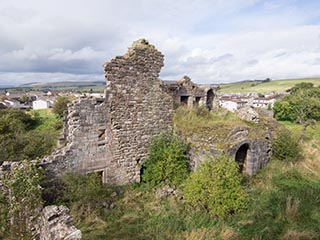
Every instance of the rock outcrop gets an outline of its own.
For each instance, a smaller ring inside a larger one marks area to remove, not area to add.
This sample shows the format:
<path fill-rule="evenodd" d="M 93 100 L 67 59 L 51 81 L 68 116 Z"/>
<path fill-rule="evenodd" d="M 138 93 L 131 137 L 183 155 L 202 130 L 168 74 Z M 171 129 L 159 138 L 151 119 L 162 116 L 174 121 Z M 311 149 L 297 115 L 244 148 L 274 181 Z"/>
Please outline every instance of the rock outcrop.
<path fill-rule="evenodd" d="M 237 116 L 241 119 L 247 121 L 258 123 L 259 123 L 259 115 L 253 108 L 249 107 L 242 107 L 244 108 L 240 108 L 237 112 Z"/>
<path fill-rule="evenodd" d="M 39 219 L 39 226 L 40 230 L 39 239 L 42 240 L 77 240 L 82 239 L 81 231 L 74 226 L 72 218 L 69 214 L 69 209 L 63 205 L 59 206 L 51 205 L 53 206 L 48 206 L 43 209 L 41 215 Z"/>

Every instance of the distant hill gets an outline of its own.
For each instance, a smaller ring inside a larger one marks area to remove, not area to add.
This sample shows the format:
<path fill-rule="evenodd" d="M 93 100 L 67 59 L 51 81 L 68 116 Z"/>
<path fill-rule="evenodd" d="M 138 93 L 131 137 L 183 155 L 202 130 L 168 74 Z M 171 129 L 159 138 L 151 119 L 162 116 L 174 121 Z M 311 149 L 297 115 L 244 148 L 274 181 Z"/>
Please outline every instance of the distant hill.
<path fill-rule="evenodd" d="M 65 81 L 63 82 L 34 82 L 25 84 L 18 86 L 21 88 L 28 88 L 47 89 L 72 89 L 81 88 L 79 89 L 86 88 L 90 88 L 105 87 L 105 81 L 89 81 L 77 82 L 69 81 Z"/>
<path fill-rule="evenodd" d="M 302 78 L 300 79 L 293 79 L 273 80 L 269 81 L 261 80 L 251 80 L 253 81 L 248 80 L 239 82 L 224 84 L 220 84 L 220 88 L 219 92 L 224 92 L 228 93 L 235 92 L 256 92 L 260 93 L 271 92 L 282 92 L 287 90 L 294 86 L 296 84 L 303 82 L 308 82 L 312 83 L 316 86 L 320 86 L 320 78 Z"/>

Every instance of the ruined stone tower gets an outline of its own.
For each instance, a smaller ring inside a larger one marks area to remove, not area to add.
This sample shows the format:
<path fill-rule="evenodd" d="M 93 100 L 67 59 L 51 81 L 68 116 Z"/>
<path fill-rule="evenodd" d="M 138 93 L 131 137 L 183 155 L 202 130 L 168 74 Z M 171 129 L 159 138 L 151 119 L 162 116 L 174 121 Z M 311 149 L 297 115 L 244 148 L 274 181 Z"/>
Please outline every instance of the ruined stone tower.
<path fill-rule="evenodd" d="M 84 98 L 72 103 L 69 107 L 64 130 L 64 141 L 66 146 L 42 161 L 42 165 L 55 175 L 60 175 L 66 172 L 73 172 L 82 173 L 97 172 L 101 173 L 104 182 L 120 185 L 140 181 L 140 163 L 145 162 L 151 140 L 154 135 L 166 130 L 172 126 L 173 98 L 161 89 L 161 82 L 158 78 L 163 62 L 163 55 L 152 45 L 145 40 L 138 40 L 132 45 L 124 56 L 119 56 L 104 64 L 105 76 L 107 82 L 106 99 Z"/>
<path fill-rule="evenodd" d="M 171 97 L 162 91 L 158 77 L 163 64 L 163 55 L 154 46 L 149 44 L 146 40 L 140 40 L 133 43 L 132 47 L 128 51 L 123 57 L 117 57 L 104 64 L 107 87 L 106 93 L 107 123 L 106 133 L 107 145 L 111 160 L 106 172 L 106 178 L 112 182 L 122 183 L 139 181 L 140 177 L 140 169 L 138 164 L 143 162 L 146 157 L 151 139 L 155 135 L 167 129 L 172 125 L 172 121 L 173 101 Z"/>

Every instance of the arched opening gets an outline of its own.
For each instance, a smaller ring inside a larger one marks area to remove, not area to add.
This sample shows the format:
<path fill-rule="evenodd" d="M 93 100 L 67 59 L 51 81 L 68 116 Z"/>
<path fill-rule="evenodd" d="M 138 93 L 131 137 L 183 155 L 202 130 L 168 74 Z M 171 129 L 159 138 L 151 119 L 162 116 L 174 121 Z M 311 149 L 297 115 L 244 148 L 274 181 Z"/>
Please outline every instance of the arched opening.
<path fill-rule="evenodd" d="M 239 171 L 242 173 L 244 170 L 245 172 L 247 156 L 248 154 L 249 144 L 246 143 L 246 144 L 241 145 L 239 149 L 237 151 L 235 156 L 235 160 L 239 165 Z"/>
<path fill-rule="evenodd" d="M 212 89 L 210 89 L 207 93 L 207 99 L 206 104 L 208 109 L 211 110 L 213 109 L 213 106 L 214 94 Z"/>

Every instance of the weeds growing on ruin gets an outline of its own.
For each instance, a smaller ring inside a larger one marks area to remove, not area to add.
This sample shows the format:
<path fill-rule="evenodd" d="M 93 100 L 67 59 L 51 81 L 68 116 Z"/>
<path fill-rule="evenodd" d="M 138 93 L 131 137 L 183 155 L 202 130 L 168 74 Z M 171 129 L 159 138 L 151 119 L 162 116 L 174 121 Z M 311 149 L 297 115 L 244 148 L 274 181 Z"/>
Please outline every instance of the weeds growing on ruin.
<path fill-rule="evenodd" d="M 142 181 L 152 186 L 165 185 L 177 186 L 183 182 L 187 178 L 189 171 L 189 166 L 187 153 L 188 147 L 179 137 L 171 132 L 166 132 L 159 135 L 153 138 L 150 149 L 149 156 L 145 163 L 143 165 Z"/>

